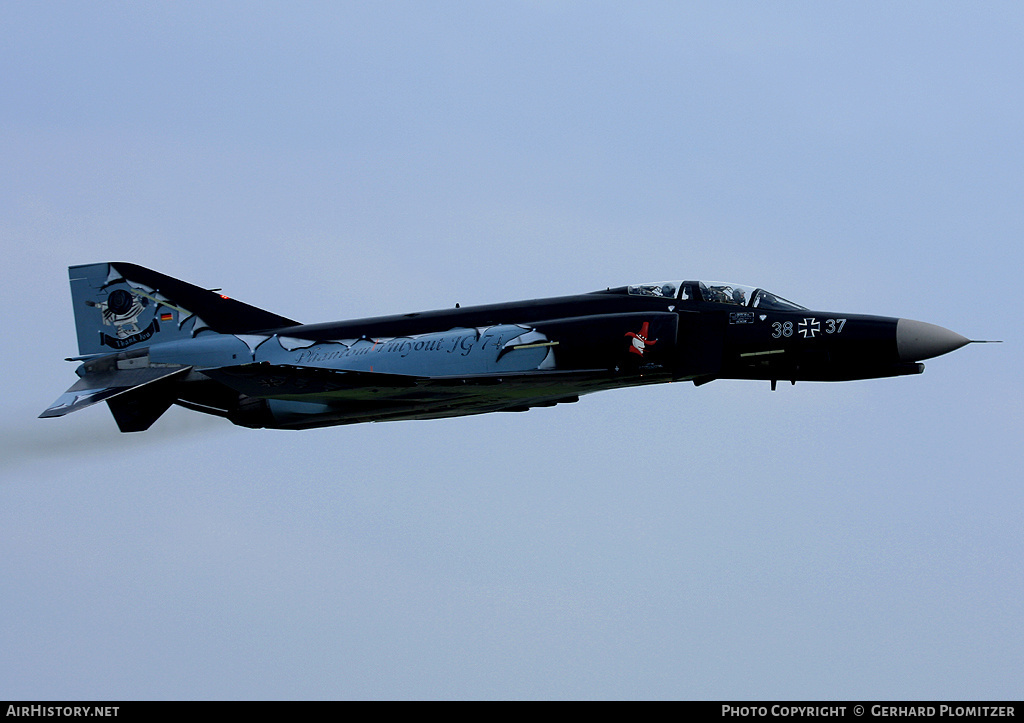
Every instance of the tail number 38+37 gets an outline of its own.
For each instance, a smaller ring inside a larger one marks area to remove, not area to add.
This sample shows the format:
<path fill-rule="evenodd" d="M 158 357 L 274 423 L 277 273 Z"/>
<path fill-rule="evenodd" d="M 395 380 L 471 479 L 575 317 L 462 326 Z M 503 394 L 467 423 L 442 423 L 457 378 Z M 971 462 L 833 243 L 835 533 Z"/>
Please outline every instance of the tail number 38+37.
<path fill-rule="evenodd" d="M 819 333 L 830 334 L 840 334 L 847 320 L 843 318 L 832 318 L 826 319 L 822 322 L 812 316 L 796 324 L 792 321 L 781 322 L 777 321 L 772 323 L 772 338 L 791 337 L 794 331 L 805 338 L 815 338 Z"/>

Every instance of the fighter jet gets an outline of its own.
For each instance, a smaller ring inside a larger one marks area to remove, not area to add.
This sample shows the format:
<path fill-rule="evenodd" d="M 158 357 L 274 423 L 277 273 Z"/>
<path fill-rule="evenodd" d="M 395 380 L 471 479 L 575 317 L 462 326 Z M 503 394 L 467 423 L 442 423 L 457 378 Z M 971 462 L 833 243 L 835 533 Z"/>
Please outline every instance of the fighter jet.
<path fill-rule="evenodd" d="M 970 344 L 970 339 L 940 326 L 907 319 L 810 310 L 759 287 L 693 280 L 638 284 L 567 296 L 318 324 L 303 324 L 134 264 L 113 262 L 69 267 L 69 273 L 79 352 L 78 381 L 40 416 L 58 417 L 105 400 L 121 432 L 145 431 L 173 404 L 252 428 L 301 429 L 372 421 L 430 419 L 503 411 L 518 411 L 578 401 L 582 395 L 614 388 L 683 381 L 701 385 L 720 378 L 777 381 L 840 381 L 920 374 L 925 360 Z"/>

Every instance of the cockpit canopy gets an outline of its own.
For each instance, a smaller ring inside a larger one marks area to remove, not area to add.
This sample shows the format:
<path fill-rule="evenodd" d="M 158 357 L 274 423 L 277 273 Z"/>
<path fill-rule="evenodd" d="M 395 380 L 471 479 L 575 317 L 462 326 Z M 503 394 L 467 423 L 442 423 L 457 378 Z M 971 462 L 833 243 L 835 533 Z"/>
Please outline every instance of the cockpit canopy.
<path fill-rule="evenodd" d="M 686 300 L 691 299 L 754 308 L 781 310 L 802 310 L 807 308 L 796 304 L 763 289 L 746 285 L 721 282 L 680 281 L 668 281 L 627 286 L 627 294 L 634 295 Z"/>

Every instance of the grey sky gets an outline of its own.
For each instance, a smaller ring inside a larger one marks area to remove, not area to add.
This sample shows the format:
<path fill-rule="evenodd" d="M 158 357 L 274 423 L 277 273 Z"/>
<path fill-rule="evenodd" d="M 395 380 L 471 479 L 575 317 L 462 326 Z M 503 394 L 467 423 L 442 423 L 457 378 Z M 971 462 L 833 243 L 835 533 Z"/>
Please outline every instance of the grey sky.
<path fill-rule="evenodd" d="M 1016 312 L 1024 233 L 1024 11 L 1017 3 L 475 3 L 61 3 L 0 5 L 0 242 L 5 262 L 0 488 L 0 698 L 930 698 L 1019 698 L 1024 669 L 1021 323 Z M 35 417 L 72 383 L 75 340 L 65 267 L 103 260 L 133 261 L 305 322 L 572 293 L 660 278 L 711 278 L 760 285 L 812 308 L 893 315 L 937 323 L 974 338 L 1007 340 L 933 360 L 921 377 L 826 385 L 728 382 L 621 390 L 523 414 L 287 432 L 245 430 L 175 408 L 146 433 L 122 436 L 102 406 L 53 421 Z"/>

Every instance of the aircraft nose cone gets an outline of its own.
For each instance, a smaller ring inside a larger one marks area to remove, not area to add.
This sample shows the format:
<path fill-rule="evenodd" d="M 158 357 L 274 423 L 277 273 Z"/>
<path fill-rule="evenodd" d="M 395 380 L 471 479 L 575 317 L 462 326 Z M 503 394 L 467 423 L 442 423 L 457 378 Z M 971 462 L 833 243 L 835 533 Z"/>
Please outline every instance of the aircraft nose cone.
<path fill-rule="evenodd" d="M 969 343 L 970 340 L 959 334 L 950 330 L 933 324 L 901 318 L 897 322 L 896 332 L 897 348 L 900 360 L 906 362 L 913 362 L 931 358 L 956 350 Z"/>

